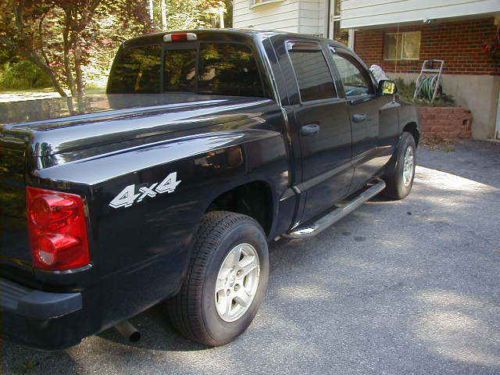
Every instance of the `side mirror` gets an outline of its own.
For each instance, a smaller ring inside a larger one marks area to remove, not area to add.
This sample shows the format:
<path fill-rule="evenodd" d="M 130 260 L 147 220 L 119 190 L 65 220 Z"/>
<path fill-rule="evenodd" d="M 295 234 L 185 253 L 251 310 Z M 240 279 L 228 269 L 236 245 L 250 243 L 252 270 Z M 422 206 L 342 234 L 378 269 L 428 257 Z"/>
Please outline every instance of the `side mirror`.
<path fill-rule="evenodd" d="M 379 83 L 379 93 L 382 95 L 392 95 L 396 94 L 397 90 L 397 88 L 395 82 L 390 80 L 381 80 Z"/>

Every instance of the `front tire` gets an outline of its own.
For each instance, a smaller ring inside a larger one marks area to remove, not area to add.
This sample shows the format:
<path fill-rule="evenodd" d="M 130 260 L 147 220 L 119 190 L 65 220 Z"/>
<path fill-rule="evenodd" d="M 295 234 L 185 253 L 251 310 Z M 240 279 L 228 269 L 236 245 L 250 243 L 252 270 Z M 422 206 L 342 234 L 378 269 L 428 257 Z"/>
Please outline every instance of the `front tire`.
<path fill-rule="evenodd" d="M 188 271 L 179 294 L 167 303 L 167 310 L 174 328 L 184 337 L 208 346 L 220 346 L 232 341 L 246 330 L 254 318 L 266 292 L 269 273 L 269 258 L 266 237 L 260 225 L 253 219 L 247 216 L 230 212 L 218 211 L 209 213 L 204 216 L 196 237 Z"/>
<path fill-rule="evenodd" d="M 409 132 L 404 132 L 401 137 L 394 161 L 389 166 L 384 177 L 387 186 L 384 192 L 385 196 L 391 199 L 400 200 L 405 198 L 410 192 L 412 188 L 415 174 L 416 164 L 416 145 L 414 137 Z"/>

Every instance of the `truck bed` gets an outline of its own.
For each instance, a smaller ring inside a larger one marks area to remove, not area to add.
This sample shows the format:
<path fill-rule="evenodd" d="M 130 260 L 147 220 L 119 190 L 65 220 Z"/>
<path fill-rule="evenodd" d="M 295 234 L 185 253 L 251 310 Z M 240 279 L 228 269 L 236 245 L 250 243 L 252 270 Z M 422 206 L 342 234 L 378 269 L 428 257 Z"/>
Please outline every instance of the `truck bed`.
<path fill-rule="evenodd" d="M 96 144 L 106 144 L 119 142 L 130 138 L 131 132 L 136 139 L 159 135 L 172 130 L 179 130 L 179 123 L 181 129 L 185 130 L 193 117 L 197 118 L 197 124 L 205 117 L 212 115 L 216 112 L 230 110 L 236 105 L 243 109 L 246 103 L 253 106 L 257 102 L 264 102 L 270 100 L 259 98 L 252 98 L 169 93 L 167 94 L 134 94 L 95 95 L 86 97 L 78 101 L 70 98 L 48 99 L 0 104 L 0 131 L 4 137 L 19 139 L 35 136 L 34 155 L 39 157 L 52 155 L 66 151 L 87 148 Z M 142 118 L 142 122 L 136 121 Z"/>
<path fill-rule="evenodd" d="M 203 127 L 215 127 L 222 130 L 234 128 L 236 124 L 242 125 L 250 117 L 259 115 L 251 113 L 250 108 L 271 102 L 269 99 L 168 93 L 145 95 L 93 95 L 80 100 L 62 98 L 0 104 L 0 272 L 6 277 L 34 287 L 41 287 L 34 276 L 27 232 L 25 187 L 38 178 L 45 178 L 45 169 L 52 179 L 57 181 L 58 169 L 62 174 L 65 165 L 73 170 L 72 183 L 84 183 L 85 163 L 75 166 L 75 162 L 110 155 L 159 142 L 200 133 Z M 92 167 L 95 179 L 107 169 Z M 130 164 L 142 160 L 135 158 L 127 164 L 121 164 L 124 169 L 134 167 Z M 237 114 L 233 111 L 248 108 L 248 112 Z"/>

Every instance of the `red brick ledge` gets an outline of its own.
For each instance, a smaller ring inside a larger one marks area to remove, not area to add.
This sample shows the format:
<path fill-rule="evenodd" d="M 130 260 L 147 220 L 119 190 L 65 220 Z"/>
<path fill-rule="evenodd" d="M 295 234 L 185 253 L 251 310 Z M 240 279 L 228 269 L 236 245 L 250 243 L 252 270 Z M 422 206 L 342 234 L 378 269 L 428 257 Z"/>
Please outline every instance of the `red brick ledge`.
<path fill-rule="evenodd" d="M 465 108 L 459 107 L 419 107 L 418 109 L 423 136 L 429 138 L 458 139 L 469 139 L 472 135 L 472 121 L 473 119 L 471 111 Z"/>

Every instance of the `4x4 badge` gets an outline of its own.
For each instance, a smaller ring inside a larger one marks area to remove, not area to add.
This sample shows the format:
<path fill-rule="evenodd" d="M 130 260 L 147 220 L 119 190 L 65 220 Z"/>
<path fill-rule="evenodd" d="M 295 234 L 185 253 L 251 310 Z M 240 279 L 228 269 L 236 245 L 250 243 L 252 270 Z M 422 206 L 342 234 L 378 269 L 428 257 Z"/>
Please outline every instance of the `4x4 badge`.
<path fill-rule="evenodd" d="M 146 197 L 154 198 L 159 194 L 168 193 L 172 193 L 181 182 L 181 180 L 177 180 L 177 172 L 171 172 L 164 180 L 159 183 L 155 183 L 148 187 L 140 187 L 137 194 L 135 183 L 124 188 L 109 204 L 112 208 L 129 207 L 136 203 L 142 202 Z"/>

